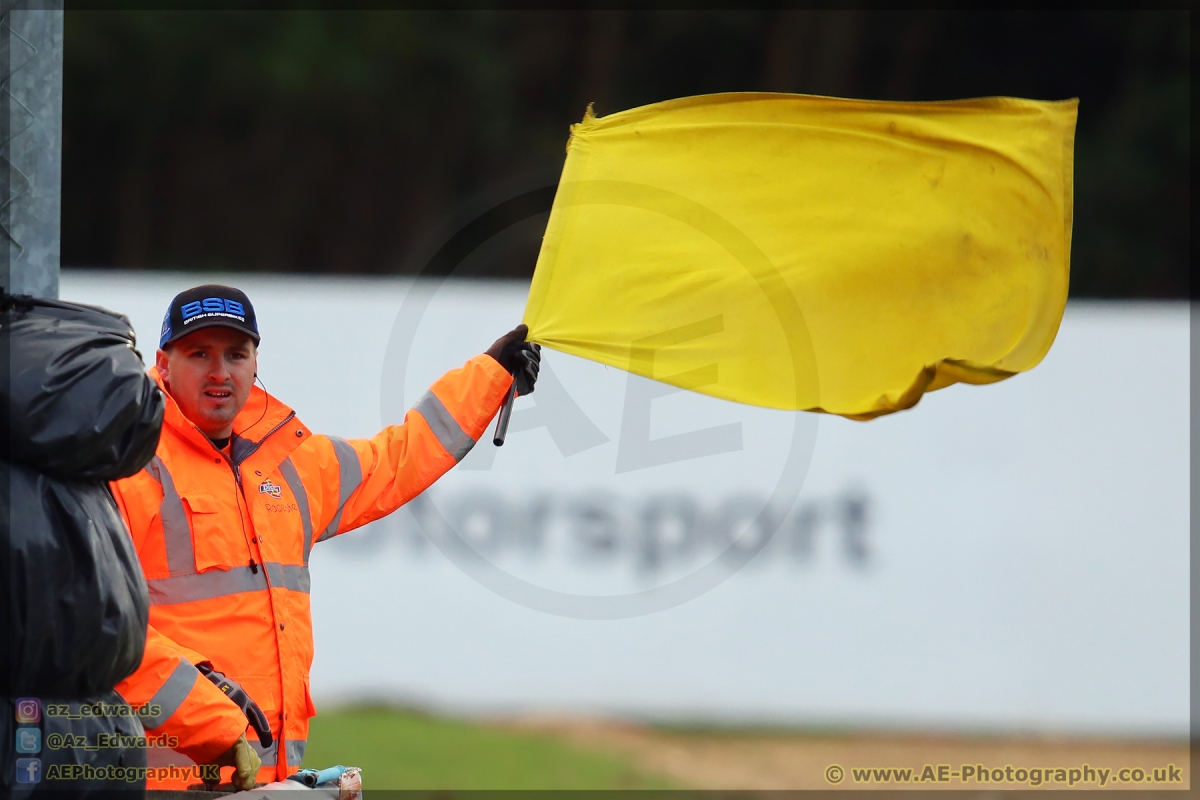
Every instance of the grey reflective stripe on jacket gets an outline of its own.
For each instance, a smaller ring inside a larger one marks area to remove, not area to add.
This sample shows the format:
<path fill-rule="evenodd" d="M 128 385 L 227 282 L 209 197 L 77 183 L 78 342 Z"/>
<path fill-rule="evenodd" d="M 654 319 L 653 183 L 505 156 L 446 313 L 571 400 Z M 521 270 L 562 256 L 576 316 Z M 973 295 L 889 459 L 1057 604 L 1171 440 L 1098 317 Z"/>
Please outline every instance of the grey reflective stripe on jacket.
<path fill-rule="evenodd" d="M 170 575 L 175 576 L 195 574 L 195 564 L 191 532 L 181 498 L 176 489 L 172 476 L 159 457 L 155 455 L 145 469 L 147 473 L 159 483 L 163 492 L 163 497 L 160 507 L 160 517 L 162 521 L 167 559 Z"/>
<path fill-rule="evenodd" d="M 159 727 L 181 706 L 199 677 L 199 672 L 191 663 L 181 658 L 177 667 L 143 708 L 145 712 L 138 715 L 144 727 L 150 729 Z"/>
<path fill-rule="evenodd" d="M 295 498 L 301 517 L 304 536 L 303 550 L 305 563 L 307 564 L 313 541 L 313 525 L 307 492 L 289 455 L 280 465 L 280 472 Z"/>
<path fill-rule="evenodd" d="M 361 483 L 363 477 L 361 465 L 357 453 L 351 444 L 344 439 L 330 435 L 328 439 L 332 442 L 339 465 L 339 505 L 330 523 L 316 540 L 321 541 L 337 534 L 345 506 L 351 496 Z"/>
<path fill-rule="evenodd" d="M 285 749 L 287 757 L 287 762 L 289 767 L 299 767 L 302 763 L 307 744 L 306 740 L 286 740 L 285 745 Z"/>
<path fill-rule="evenodd" d="M 425 420 L 443 448 L 458 462 L 467 455 L 476 443 L 462 428 L 442 402 L 432 391 L 427 391 L 413 407 Z"/>
<path fill-rule="evenodd" d="M 213 599 L 251 591 L 266 590 L 270 585 L 309 594 L 311 583 L 309 571 L 306 566 L 268 562 L 258 566 L 257 570 L 249 566 L 240 566 L 225 570 L 215 570 L 187 575 L 147 580 L 151 605 L 159 606 Z"/>
<path fill-rule="evenodd" d="M 310 593 L 311 583 L 309 570 L 307 566 L 284 564 L 276 562 L 267 562 L 263 565 L 271 587 L 283 587 L 295 592 Z"/>
<path fill-rule="evenodd" d="M 258 740 L 256 734 L 249 734 L 247 737 L 247 742 L 258 755 L 261 761 L 262 766 L 275 766 L 278 762 L 277 754 L 278 750 L 278 739 L 273 739 L 271 746 L 264 748 Z"/>

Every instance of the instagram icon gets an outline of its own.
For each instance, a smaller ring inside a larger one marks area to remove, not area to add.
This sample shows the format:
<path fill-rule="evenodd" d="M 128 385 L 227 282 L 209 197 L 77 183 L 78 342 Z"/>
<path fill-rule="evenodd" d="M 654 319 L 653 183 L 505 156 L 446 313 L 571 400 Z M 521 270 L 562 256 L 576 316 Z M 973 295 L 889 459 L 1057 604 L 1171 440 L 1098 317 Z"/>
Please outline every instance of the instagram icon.
<path fill-rule="evenodd" d="M 17 723 L 36 723 L 40 721 L 41 714 L 40 701 L 36 698 L 18 698 L 15 704 L 16 708 L 15 715 Z"/>

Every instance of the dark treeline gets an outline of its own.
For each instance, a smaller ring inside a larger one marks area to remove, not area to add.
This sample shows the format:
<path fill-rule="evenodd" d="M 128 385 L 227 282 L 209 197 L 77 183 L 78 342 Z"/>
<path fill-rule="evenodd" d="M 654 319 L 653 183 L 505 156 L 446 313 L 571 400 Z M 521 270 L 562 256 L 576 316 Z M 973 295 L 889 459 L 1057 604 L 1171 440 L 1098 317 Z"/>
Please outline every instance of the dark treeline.
<path fill-rule="evenodd" d="M 63 263 L 69 266 L 374 273 L 397 273 L 421 266 L 416 254 L 478 197 L 506 183 L 555 180 L 570 125 L 591 101 L 600 115 L 677 96 L 727 91 L 768 90 L 885 99 L 928 100 L 997 95 L 1050 99 L 1080 97 L 1071 293 L 1077 296 L 1180 297 L 1188 292 L 1189 202 L 1189 17 L 1186 12 L 1093 12 L 589 11 L 513 12 L 237 12 L 67 11 L 65 53 Z M 532 244 L 489 267 L 492 274 L 528 276 L 537 253 Z"/>

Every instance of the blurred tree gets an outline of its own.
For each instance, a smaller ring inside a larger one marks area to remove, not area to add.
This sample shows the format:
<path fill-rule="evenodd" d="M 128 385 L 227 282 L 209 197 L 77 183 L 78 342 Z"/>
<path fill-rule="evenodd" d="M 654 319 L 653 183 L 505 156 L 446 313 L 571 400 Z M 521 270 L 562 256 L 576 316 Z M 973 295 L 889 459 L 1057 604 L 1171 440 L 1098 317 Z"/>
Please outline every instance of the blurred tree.
<path fill-rule="evenodd" d="M 673 97 L 721 91 L 770 90 L 891 99 L 941 99 L 998 94 L 1050 99 L 1080 96 L 1072 289 L 1074 296 L 1184 297 L 1189 287 L 1189 15 L 1185 12 L 1043 12 L 661 11 L 641 10 L 296 12 L 70 11 L 66 18 L 64 133 L 63 260 L 66 265 L 385 273 L 410 271 L 420 266 L 419 252 L 481 191 L 526 175 L 552 182 L 562 161 L 567 128 L 591 101 L 601 114 Z M 505 258 L 488 262 L 491 274 L 528 276 L 536 253 L 536 235 Z"/>

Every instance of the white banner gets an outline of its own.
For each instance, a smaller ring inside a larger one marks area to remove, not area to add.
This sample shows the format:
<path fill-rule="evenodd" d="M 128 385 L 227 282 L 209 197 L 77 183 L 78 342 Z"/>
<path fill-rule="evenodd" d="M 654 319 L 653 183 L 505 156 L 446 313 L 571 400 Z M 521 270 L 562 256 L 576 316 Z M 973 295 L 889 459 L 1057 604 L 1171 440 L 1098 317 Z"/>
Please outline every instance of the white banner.
<path fill-rule="evenodd" d="M 519 400 L 508 442 L 498 450 L 487 440 L 421 498 L 385 520 L 315 548 L 312 564 L 316 657 L 311 678 L 317 701 L 380 698 L 469 712 L 594 713 L 695 721 L 1183 736 L 1188 723 L 1188 311 L 1185 303 L 1071 303 L 1054 347 L 1036 370 L 988 387 L 957 386 L 929 395 L 914 409 L 867 423 L 750 408 L 668 388 L 548 350 L 536 394 Z M 396 421 L 438 375 L 481 351 L 520 320 L 527 286 L 509 283 L 420 282 L 387 279 L 64 271 L 62 298 L 106 306 L 130 315 L 149 364 L 167 302 L 181 289 L 212 281 L 239 285 L 255 303 L 262 335 L 259 372 L 267 387 L 316 431 L 360 438 Z"/>

